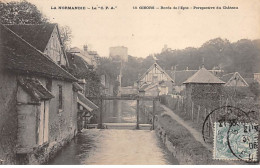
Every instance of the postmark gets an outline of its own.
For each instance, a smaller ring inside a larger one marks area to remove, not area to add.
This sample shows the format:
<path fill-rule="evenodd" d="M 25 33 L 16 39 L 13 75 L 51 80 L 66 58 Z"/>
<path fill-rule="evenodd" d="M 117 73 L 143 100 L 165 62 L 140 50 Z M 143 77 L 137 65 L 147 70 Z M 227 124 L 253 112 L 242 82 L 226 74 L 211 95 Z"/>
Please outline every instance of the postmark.
<path fill-rule="evenodd" d="M 258 124 L 254 123 L 240 123 L 242 122 L 237 123 L 233 122 L 234 123 L 228 122 L 215 122 L 214 133 L 214 142 L 213 159 L 226 160 L 241 160 L 249 162 L 254 162 L 258 160 L 257 156 L 258 152 Z"/>
<path fill-rule="evenodd" d="M 211 111 L 206 117 L 203 124 L 202 131 L 202 135 L 205 143 L 213 144 L 214 147 L 213 152 L 213 159 L 224 160 L 242 160 L 246 162 L 259 162 L 258 153 L 258 137 L 259 131 L 256 117 L 254 117 L 258 114 L 254 111 L 247 111 L 243 109 L 237 107 L 229 106 L 222 106 Z"/>

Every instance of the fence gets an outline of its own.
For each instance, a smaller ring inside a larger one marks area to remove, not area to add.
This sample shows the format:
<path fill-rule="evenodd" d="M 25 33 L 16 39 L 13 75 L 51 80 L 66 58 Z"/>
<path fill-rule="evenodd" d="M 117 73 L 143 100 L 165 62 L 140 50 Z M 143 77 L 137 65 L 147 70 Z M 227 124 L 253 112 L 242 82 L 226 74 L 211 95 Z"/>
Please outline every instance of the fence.
<path fill-rule="evenodd" d="M 187 102 L 184 96 L 172 96 L 169 95 L 161 97 L 161 103 L 167 106 L 186 121 L 188 122 L 195 128 L 199 131 L 202 132 L 203 124 L 205 121 L 204 134 L 204 135 L 206 139 L 209 143 L 213 142 L 214 122 L 217 122 L 219 115 L 220 117 L 219 113 L 227 113 L 227 109 L 223 108 L 222 111 L 220 111 L 216 112 L 209 116 L 207 120 L 205 120 L 208 114 L 213 110 L 219 107 L 226 106 L 228 105 L 240 108 L 245 111 L 256 111 L 256 113 L 252 113 L 251 119 L 256 119 L 255 122 L 259 122 L 257 120 L 258 116 L 256 115 L 260 113 L 258 111 L 259 109 L 259 105 L 254 102 L 253 100 L 247 99 L 243 99 L 235 100 L 234 98 L 230 97 L 223 97 L 218 101 L 214 102 L 210 100 L 205 100 L 202 103 L 198 101 Z"/>

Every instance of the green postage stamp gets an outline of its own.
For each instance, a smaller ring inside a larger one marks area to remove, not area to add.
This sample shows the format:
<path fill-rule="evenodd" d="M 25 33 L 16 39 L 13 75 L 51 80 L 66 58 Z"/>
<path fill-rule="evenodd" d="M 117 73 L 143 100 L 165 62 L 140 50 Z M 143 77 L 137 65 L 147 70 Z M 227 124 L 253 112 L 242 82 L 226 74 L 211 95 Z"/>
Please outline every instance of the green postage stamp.
<path fill-rule="evenodd" d="M 250 123 L 235 123 L 219 122 L 215 122 L 214 135 L 214 144 L 213 157 L 214 159 L 225 160 L 241 160 L 246 161 L 253 162 L 258 160 L 257 156 L 258 152 L 258 124 Z"/>

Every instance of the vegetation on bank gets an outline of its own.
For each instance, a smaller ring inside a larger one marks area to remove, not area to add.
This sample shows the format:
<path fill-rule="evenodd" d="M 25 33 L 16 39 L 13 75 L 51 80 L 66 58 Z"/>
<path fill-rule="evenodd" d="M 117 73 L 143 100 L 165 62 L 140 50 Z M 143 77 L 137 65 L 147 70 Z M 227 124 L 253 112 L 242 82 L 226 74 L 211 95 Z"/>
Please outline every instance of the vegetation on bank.
<path fill-rule="evenodd" d="M 211 150 L 208 149 L 195 139 L 191 133 L 184 127 L 174 120 L 169 116 L 166 113 L 159 118 L 159 124 L 166 134 L 168 139 L 174 147 L 175 149 L 176 156 L 175 156 L 178 160 L 180 164 L 192 164 L 196 165 L 203 164 L 227 164 L 229 163 L 219 160 L 213 160 L 213 145 Z M 158 134 L 162 134 L 161 130 Z"/>

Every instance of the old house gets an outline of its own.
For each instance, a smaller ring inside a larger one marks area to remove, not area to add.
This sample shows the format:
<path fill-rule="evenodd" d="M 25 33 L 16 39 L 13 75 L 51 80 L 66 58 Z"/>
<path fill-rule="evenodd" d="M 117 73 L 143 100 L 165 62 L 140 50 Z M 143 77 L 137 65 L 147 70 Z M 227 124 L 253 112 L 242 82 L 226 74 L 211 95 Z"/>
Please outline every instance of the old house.
<path fill-rule="evenodd" d="M 220 79 L 225 82 L 225 85 L 223 86 L 228 87 L 247 87 L 249 86 L 245 79 L 237 72 L 233 73 L 231 73 L 223 75 Z"/>
<path fill-rule="evenodd" d="M 96 51 L 93 51 L 89 50 L 88 46 L 86 45 L 84 45 L 83 50 L 77 47 L 74 47 L 69 50 L 69 53 L 73 53 L 73 54 L 82 58 L 83 58 L 88 65 L 88 68 L 92 69 L 96 69 L 99 63 L 99 60 L 100 58 Z"/>
<path fill-rule="evenodd" d="M 63 44 L 62 43 L 60 33 L 57 24 L 49 24 L 45 23 L 47 24 L 31 25 L 32 24 L 26 25 L 4 25 L 7 27 L 18 35 L 37 49 L 48 56 L 50 58 L 56 63 L 64 68 L 68 68 L 68 62 L 64 48 Z"/>
<path fill-rule="evenodd" d="M 166 72 L 173 78 L 175 82 L 173 88 L 173 93 L 176 94 L 181 94 L 183 90 L 184 92 L 185 86 L 183 83 L 184 82 L 198 71 L 199 70 L 191 70 L 187 68 L 186 70 L 167 70 Z M 221 76 L 224 72 L 224 71 L 215 67 L 211 70 L 207 70 L 210 72 L 215 76 L 217 77 Z"/>
<path fill-rule="evenodd" d="M 77 82 L 77 79 L 61 67 L 55 61 L 18 35 L 4 25 L 0 25 L 1 31 L 1 41 L 0 45 L 1 49 L 0 62 L 0 84 L 1 88 L 0 109 L 1 116 L 0 120 L 1 140 L 0 159 L 4 160 L 4 164 L 37 164 L 46 162 L 50 158 L 66 143 L 72 139 L 77 132 L 77 90 L 74 89 L 73 83 Z"/>
<path fill-rule="evenodd" d="M 161 86 L 166 88 L 164 90 L 168 91 L 164 94 L 172 93 L 173 83 L 174 85 L 174 79 L 164 70 L 155 62 L 145 73 L 141 76 L 140 77 L 137 81 L 138 85 L 139 90 L 140 89 L 145 85 L 154 85 L 154 84 L 158 85 L 162 84 L 166 86 Z M 160 87 L 159 85 L 158 87 Z"/>
<path fill-rule="evenodd" d="M 167 73 L 174 79 L 175 83 L 173 87 L 174 89 L 173 88 L 173 93 L 178 94 L 179 94 L 185 89 L 185 85 L 182 83 L 184 82 L 190 77 L 196 73 L 198 71 L 196 70 L 190 70 L 174 71 L 168 70 Z"/>
<path fill-rule="evenodd" d="M 88 84 L 87 80 L 89 76 L 89 72 L 90 72 L 88 63 L 81 57 L 76 55 L 73 53 L 67 53 L 68 61 L 70 66 L 69 69 L 72 75 L 73 74 L 77 79 L 78 77 L 78 83 L 75 83 L 75 87 L 78 91 L 77 98 L 77 106 L 78 126 L 78 131 L 80 131 L 87 126 L 85 125 L 89 123 L 94 119 L 92 118 L 99 115 L 99 114 L 97 110 L 98 106 L 88 99 L 85 97 L 91 92 L 91 88 Z"/>
<path fill-rule="evenodd" d="M 185 84 L 185 89 L 186 109 L 189 112 L 194 104 L 202 106 L 211 108 L 212 109 L 220 104 L 219 103 L 221 97 L 222 91 L 222 86 L 226 83 L 215 76 L 209 71 L 203 67 L 199 70 L 193 75 L 185 81 L 182 83 Z"/>

